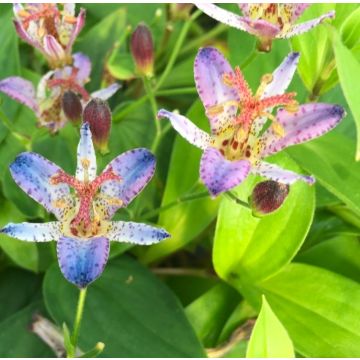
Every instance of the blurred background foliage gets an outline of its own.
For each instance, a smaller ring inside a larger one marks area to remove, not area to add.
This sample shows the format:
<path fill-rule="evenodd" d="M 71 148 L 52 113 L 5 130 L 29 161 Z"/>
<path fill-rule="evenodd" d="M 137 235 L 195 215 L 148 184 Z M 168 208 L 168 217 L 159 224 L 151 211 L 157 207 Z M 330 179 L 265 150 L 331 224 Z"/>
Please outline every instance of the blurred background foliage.
<path fill-rule="evenodd" d="M 290 169 L 313 174 L 318 179 L 314 187 L 299 182 L 291 186 L 290 194 L 281 210 L 263 218 L 254 218 L 250 211 L 225 197 L 212 200 L 208 197 L 184 201 L 187 195 L 206 190 L 198 179 L 200 151 L 175 134 L 168 124 L 157 151 L 157 172 L 151 183 L 127 209 L 118 212 L 116 219 L 146 221 L 163 226 L 173 235 L 171 239 L 147 249 L 115 244 L 111 250 L 111 259 L 102 277 L 90 286 L 79 344 L 85 350 L 101 340 L 106 344 L 102 357 L 200 357 L 204 356 L 253 357 L 297 356 L 302 357 L 360 357 L 360 166 L 358 162 L 360 141 L 360 7 L 356 4 L 315 4 L 306 10 L 301 20 L 313 18 L 331 9 L 336 9 L 336 19 L 290 41 L 277 40 L 270 53 L 260 54 L 244 69 L 245 76 L 254 90 L 264 73 L 272 72 L 291 50 L 301 51 L 301 58 L 297 74 L 290 88 L 297 92 L 299 102 L 318 101 L 340 104 L 347 109 L 347 116 L 335 130 L 317 140 L 293 147 L 274 157 L 274 161 Z M 153 115 L 141 81 L 137 76 L 129 48 L 129 36 L 139 22 L 144 22 L 151 28 L 156 50 L 155 75 L 152 81 L 158 106 L 183 113 L 205 130 L 209 126 L 194 86 L 193 61 L 200 46 L 216 46 L 224 52 L 234 66 L 244 64 L 255 47 L 255 37 L 225 26 L 202 14 L 196 19 L 173 17 L 167 4 L 81 4 L 87 11 L 86 25 L 75 44 L 75 51 L 85 52 L 91 59 L 93 68 L 88 90 L 95 90 L 115 80 L 122 82 L 122 89 L 109 101 L 114 114 L 108 155 L 97 157 L 100 170 L 113 158 L 124 151 L 136 147 L 151 147 L 155 134 Z M 62 277 L 57 266 L 55 243 L 36 244 L 23 242 L 0 235 L 0 356 L 5 357 L 34 357 L 53 356 L 50 348 L 28 329 L 34 313 L 40 313 L 61 327 L 63 322 L 71 327 L 75 310 L 77 290 Z M 0 118 L 6 116 L 12 121 L 14 130 L 32 138 L 32 150 L 44 155 L 70 173 L 74 172 L 78 130 L 70 123 L 55 136 L 37 129 L 34 113 L 1 94 Z M 9 174 L 8 165 L 26 147 L 0 122 L 0 227 L 9 222 L 50 220 L 48 214 L 17 187 Z M 0 79 L 18 74 L 36 83 L 47 68 L 44 59 L 28 45 L 18 40 L 13 26 L 11 5 L 0 4 Z M 252 188 L 261 179 L 251 176 L 235 190 L 239 198 L 247 200 Z M 236 12 L 238 7 L 232 4 L 225 7 Z M 163 79 L 164 69 L 169 70 Z"/>

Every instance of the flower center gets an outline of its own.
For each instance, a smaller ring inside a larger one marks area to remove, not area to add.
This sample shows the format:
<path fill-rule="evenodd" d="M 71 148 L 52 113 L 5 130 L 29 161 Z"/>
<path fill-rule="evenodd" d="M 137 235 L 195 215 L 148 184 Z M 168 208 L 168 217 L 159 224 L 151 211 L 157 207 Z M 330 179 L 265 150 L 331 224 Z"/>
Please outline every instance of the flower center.
<path fill-rule="evenodd" d="M 270 3 L 268 4 L 250 4 L 249 17 L 253 20 L 264 20 L 272 24 L 279 26 L 280 30 L 283 30 L 284 27 L 289 26 L 292 16 L 292 6 L 289 4 L 280 4 Z"/>
<path fill-rule="evenodd" d="M 262 142 L 260 138 L 269 125 L 277 136 L 281 137 L 285 135 L 285 130 L 272 113 L 272 109 L 276 107 L 281 106 L 287 110 L 293 112 L 297 111 L 298 107 L 298 103 L 294 98 L 297 94 L 294 92 L 266 97 L 265 94 L 266 87 L 273 81 L 272 74 L 267 74 L 263 76 L 259 87 L 257 91 L 254 95 L 239 68 L 237 66 L 234 73 L 224 74 L 223 79 L 224 83 L 238 92 L 240 101 L 238 102 L 230 101 L 232 105 L 237 105 L 237 114 L 233 117 L 232 122 L 228 128 L 223 130 L 215 136 L 213 143 L 228 160 L 237 160 L 245 158 L 251 161 L 257 161 L 260 153 Z M 209 110 L 211 114 L 223 113 L 225 104 L 220 104 Z"/>
<path fill-rule="evenodd" d="M 72 235 L 79 237 L 92 237 L 98 235 L 102 230 L 102 222 L 103 218 L 94 205 L 94 201 L 97 197 L 99 188 L 104 182 L 112 180 L 121 181 L 121 177 L 115 174 L 111 166 L 92 181 L 87 181 L 87 174 L 84 178 L 84 182 L 79 180 L 74 177 L 69 175 L 62 170 L 52 176 L 50 182 L 54 185 L 62 183 L 69 185 L 70 187 L 74 189 L 77 202 L 77 207 L 75 216 L 73 216 L 70 222 L 70 231 Z M 86 168 L 86 164 L 84 164 L 84 169 Z"/>

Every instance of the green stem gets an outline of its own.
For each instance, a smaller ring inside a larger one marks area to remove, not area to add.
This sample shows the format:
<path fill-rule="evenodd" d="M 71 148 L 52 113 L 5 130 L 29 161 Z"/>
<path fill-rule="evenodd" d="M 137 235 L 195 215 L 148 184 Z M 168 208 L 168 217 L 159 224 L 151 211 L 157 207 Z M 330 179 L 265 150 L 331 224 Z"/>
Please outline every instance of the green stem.
<path fill-rule="evenodd" d="M 79 335 L 84 308 L 87 291 L 87 288 L 83 288 L 85 289 L 80 289 L 78 301 L 75 318 L 74 323 L 73 332 L 71 337 L 72 349 L 71 354 L 68 354 L 68 357 L 74 357 L 75 355 L 75 348 L 76 350 Z"/>
<path fill-rule="evenodd" d="M 157 91 L 156 94 L 158 96 L 168 96 L 177 95 L 196 94 L 197 92 L 197 91 L 195 87 L 183 87 L 185 88 L 166 89 Z"/>
<path fill-rule="evenodd" d="M 157 215 L 162 212 L 182 203 L 202 198 L 210 196 L 209 195 L 208 190 L 203 192 L 195 193 L 193 194 L 185 195 L 168 204 L 158 208 L 150 211 L 141 216 L 142 219 L 149 219 Z"/>
<path fill-rule="evenodd" d="M 232 200 L 236 202 L 238 204 L 248 209 L 252 209 L 251 208 L 248 203 L 240 199 L 230 191 L 228 191 L 224 194 L 227 196 Z"/>
<path fill-rule="evenodd" d="M 144 77 L 143 80 L 145 89 L 149 99 L 153 114 L 154 121 L 156 130 L 156 132 L 153 143 L 151 149 L 154 153 L 155 152 L 159 144 L 161 135 L 161 125 L 157 117 L 158 108 L 157 105 L 154 92 L 152 87 L 148 78 Z"/>
<path fill-rule="evenodd" d="M 157 85 L 155 89 L 155 91 L 159 89 L 164 82 L 171 71 L 175 63 L 187 34 L 193 21 L 195 21 L 197 17 L 201 15 L 201 11 L 197 9 L 192 15 L 189 19 L 189 20 L 185 22 L 180 32 L 179 36 L 172 52 L 169 60 L 165 69 L 157 83 Z"/>
<path fill-rule="evenodd" d="M 203 44 L 209 40 L 210 40 L 224 32 L 229 28 L 227 26 L 223 24 L 219 24 L 211 30 L 203 35 L 199 37 L 198 37 L 190 42 L 185 46 L 183 48 L 180 52 L 180 55 L 186 54 L 186 53 L 198 48 Z"/>
<path fill-rule="evenodd" d="M 94 348 L 80 356 L 78 357 L 81 358 L 94 358 L 101 354 L 105 347 L 105 344 L 101 342 L 98 342 L 95 346 Z"/>
<path fill-rule="evenodd" d="M 252 52 L 250 54 L 243 62 L 240 66 L 240 69 L 243 70 L 255 60 L 259 53 L 255 47 Z"/>

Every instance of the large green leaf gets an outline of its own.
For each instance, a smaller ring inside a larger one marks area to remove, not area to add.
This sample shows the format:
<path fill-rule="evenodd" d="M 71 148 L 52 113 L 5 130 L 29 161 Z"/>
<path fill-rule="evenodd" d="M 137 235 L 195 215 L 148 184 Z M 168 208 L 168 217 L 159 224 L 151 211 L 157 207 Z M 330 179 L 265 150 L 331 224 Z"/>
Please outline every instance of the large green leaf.
<path fill-rule="evenodd" d="M 11 316 L 4 321 L 0 323 L 0 357 L 7 358 L 29 358 L 54 357 L 54 353 L 50 349 L 38 336 L 30 332 L 29 328 L 34 314 L 39 313 L 44 313 L 44 308 L 41 302 L 36 302 Z"/>
<path fill-rule="evenodd" d="M 163 257 L 185 246 L 203 231 L 212 221 L 215 218 L 218 207 L 218 200 L 213 200 L 207 197 L 181 203 L 161 213 L 159 219 L 158 223 L 169 231 L 173 237 L 157 245 L 151 247 L 144 255 L 141 260 L 147 263 Z M 187 194 L 205 192 L 206 188 L 199 184 L 199 171 L 200 159 L 202 152 L 179 136 L 175 140 L 173 151 L 171 157 L 164 195 L 162 201 L 162 206 L 172 203 Z M 195 124 L 204 129 L 208 128 L 208 121 L 204 113 L 203 105 L 197 101 L 190 110 L 187 115 Z"/>
<path fill-rule="evenodd" d="M 315 177 L 319 183 L 350 207 L 354 211 L 360 215 L 360 190 L 359 186 L 360 180 L 360 164 L 354 161 L 355 146 L 352 141 L 345 136 L 336 132 L 332 132 L 316 140 L 297 146 L 287 149 L 287 152 L 305 169 Z"/>
<path fill-rule="evenodd" d="M 174 296 L 171 291 L 146 269 L 130 258 L 124 256 L 109 263 L 101 277 L 88 290 L 79 342 L 80 349 L 88 349 L 94 346 L 96 342 L 100 341 L 104 342 L 106 346 L 102 355 L 106 357 L 199 357 L 204 356 L 203 350 L 194 333 L 178 301 Z M 72 327 L 76 305 L 78 290 L 63 278 L 57 266 L 53 266 L 46 274 L 44 285 L 44 295 L 47 308 L 50 314 L 59 325 L 65 322 Z"/>
<path fill-rule="evenodd" d="M 202 340 L 204 347 L 214 347 L 225 323 L 228 318 L 240 301 L 240 296 L 235 290 L 226 284 L 222 283 L 215 286 L 186 307 L 186 314 L 193 326 L 197 335 Z"/>
<path fill-rule="evenodd" d="M 356 159 L 360 161 L 360 105 L 358 99 L 358 95 L 360 91 L 360 64 L 350 50 L 341 42 L 340 37 L 335 31 L 332 32 L 333 38 L 333 47 L 335 55 L 337 69 L 341 86 L 350 109 L 356 124 L 357 132 L 357 138 Z"/>
<path fill-rule="evenodd" d="M 324 269 L 302 264 L 290 264 L 279 273 L 259 284 L 261 290 L 265 295 L 271 307 L 287 330 L 294 343 L 296 350 L 306 357 L 360 357 L 360 284 Z"/>
<path fill-rule="evenodd" d="M 248 345 L 246 356 L 248 358 L 291 358 L 295 357 L 293 346 L 288 334 L 286 330 L 270 307 L 266 300 L 265 295 L 262 298 L 262 306 L 251 335 Z"/>
<path fill-rule="evenodd" d="M 285 265 L 291 261 L 303 242 L 311 224 L 314 208 L 314 189 L 309 185 L 299 181 L 291 186 L 290 193 L 282 207 L 278 211 L 262 218 L 253 217 L 251 210 L 237 204 L 231 199 L 224 198 L 220 207 L 215 236 L 213 258 L 215 268 L 220 277 L 234 284 L 246 283 L 267 278 L 278 271 Z M 257 179 L 250 177 L 236 189 L 236 193 L 239 198 L 246 201 Z M 300 172 L 302 171 L 291 159 L 284 154 L 279 154 L 272 158 L 284 168 Z"/>

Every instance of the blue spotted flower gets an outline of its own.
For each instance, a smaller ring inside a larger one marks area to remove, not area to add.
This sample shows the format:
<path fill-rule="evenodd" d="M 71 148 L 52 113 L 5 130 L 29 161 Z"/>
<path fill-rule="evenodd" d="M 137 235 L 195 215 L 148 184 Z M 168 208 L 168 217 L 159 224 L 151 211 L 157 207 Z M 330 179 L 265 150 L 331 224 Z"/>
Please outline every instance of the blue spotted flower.
<path fill-rule="evenodd" d="M 112 217 L 119 208 L 127 206 L 147 184 L 153 176 L 155 169 L 155 157 L 147 149 L 141 148 L 128 151 L 112 160 L 100 175 L 96 176 L 97 167 L 91 132 L 88 124 L 83 124 L 77 152 L 77 164 L 76 175 L 72 176 L 66 173 L 58 166 L 38 154 L 30 152 L 21 153 L 10 166 L 12 176 L 17 184 L 31 197 L 42 205 L 57 218 L 57 221 L 45 223 L 25 223 L 15 224 L 11 223 L 4 227 L 1 232 L 15 238 L 25 241 L 45 242 L 53 240 L 57 241 L 57 252 L 60 269 L 67 280 L 81 288 L 85 287 L 99 277 L 103 271 L 109 255 L 110 241 L 116 241 L 142 245 L 150 245 L 169 237 L 168 233 L 163 229 L 133 222 L 111 221 Z"/>

